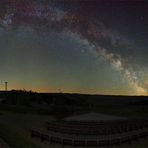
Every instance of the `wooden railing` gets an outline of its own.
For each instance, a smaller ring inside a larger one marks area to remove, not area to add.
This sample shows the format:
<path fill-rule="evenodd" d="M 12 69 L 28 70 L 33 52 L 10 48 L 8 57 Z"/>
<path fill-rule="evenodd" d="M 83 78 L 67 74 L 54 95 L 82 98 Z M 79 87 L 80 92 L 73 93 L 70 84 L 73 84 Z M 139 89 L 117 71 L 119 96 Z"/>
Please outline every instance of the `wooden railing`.
<path fill-rule="evenodd" d="M 120 144 L 128 142 L 130 143 L 135 140 L 148 136 L 148 121 L 144 119 L 139 119 L 135 120 L 131 119 L 133 120 L 120 120 L 116 121 L 90 122 L 85 122 L 73 121 L 75 122 L 69 121 L 60 121 L 48 122 L 46 123 L 47 133 L 49 134 L 45 134 L 39 131 L 35 130 L 30 130 L 31 136 L 33 138 L 37 138 L 41 140 L 42 141 L 46 141 L 52 143 L 52 142 L 57 143 L 71 145 L 76 146 L 74 145 L 83 146 L 110 146 L 116 144 Z"/>
<path fill-rule="evenodd" d="M 77 146 L 75 145 L 82 146 L 111 146 L 115 144 L 119 144 L 126 143 L 126 142 L 130 143 L 135 140 L 137 140 L 144 137 L 148 136 L 148 128 L 144 128 L 139 130 L 130 132 L 117 134 L 111 135 L 106 135 L 92 136 L 88 135 L 84 136 L 80 135 L 76 136 L 77 135 L 61 134 L 62 133 L 49 132 L 49 134 L 44 134 L 38 131 L 34 130 L 30 130 L 31 136 L 31 137 L 40 139 L 42 142 L 45 141 L 52 143 L 52 142 L 57 143 L 70 145 Z"/>
<path fill-rule="evenodd" d="M 126 120 L 128 121 L 122 121 L 114 122 L 116 121 L 110 122 L 97 122 L 84 124 L 84 126 L 80 121 L 80 124 L 79 125 L 77 121 L 76 125 L 75 122 L 71 123 L 73 122 L 67 123 L 69 122 L 65 122 L 65 125 L 63 121 L 61 122 L 47 122 L 46 125 L 48 131 L 50 131 L 62 133 L 81 135 L 109 135 L 132 131 L 142 129 L 146 127 L 148 127 L 148 121 L 146 120 L 134 120 L 130 121 Z"/>

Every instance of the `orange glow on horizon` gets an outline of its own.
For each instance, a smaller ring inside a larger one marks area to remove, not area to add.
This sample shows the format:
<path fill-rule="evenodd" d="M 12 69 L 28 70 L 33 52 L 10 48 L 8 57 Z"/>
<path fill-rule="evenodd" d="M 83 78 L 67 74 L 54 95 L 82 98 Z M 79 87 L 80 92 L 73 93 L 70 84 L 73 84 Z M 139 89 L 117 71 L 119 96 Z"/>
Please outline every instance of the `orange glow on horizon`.
<path fill-rule="evenodd" d="M 58 92 L 67 93 L 72 93 L 89 94 L 94 94 L 111 95 L 120 95 L 137 96 L 147 96 L 148 94 L 140 88 L 136 88 L 138 89 L 138 93 L 137 94 L 131 93 L 129 94 L 119 90 L 118 91 L 116 90 L 109 90 L 101 88 L 97 90 L 90 89 L 92 90 L 86 89 L 87 90 L 83 89 L 75 88 L 76 89 L 72 88 L 58 89 L 54 87 L 44 86 L 37 86 L 39 87 L 27 85 L 19 83 L 16 83 L 12 85 L 11 83 L 8 83 L 8 90 L 22 90 L 38 92 L 45 93 L 60 93 Z M 0 88 L 1 90 L 5 90 L 5 87 L 3 83 Z M 117 92 L 119 93 L 116 93 Z"/>

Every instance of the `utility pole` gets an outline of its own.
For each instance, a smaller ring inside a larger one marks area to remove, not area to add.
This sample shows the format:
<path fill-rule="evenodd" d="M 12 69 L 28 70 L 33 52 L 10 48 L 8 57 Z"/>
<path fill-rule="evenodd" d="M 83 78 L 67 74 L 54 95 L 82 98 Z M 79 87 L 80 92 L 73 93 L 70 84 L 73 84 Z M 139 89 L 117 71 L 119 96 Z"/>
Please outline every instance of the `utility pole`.
<path fill-rule="evenodd" d="M 8 82 L 5 82 L 5 91 L 7 91 L 7 88 Z"/>

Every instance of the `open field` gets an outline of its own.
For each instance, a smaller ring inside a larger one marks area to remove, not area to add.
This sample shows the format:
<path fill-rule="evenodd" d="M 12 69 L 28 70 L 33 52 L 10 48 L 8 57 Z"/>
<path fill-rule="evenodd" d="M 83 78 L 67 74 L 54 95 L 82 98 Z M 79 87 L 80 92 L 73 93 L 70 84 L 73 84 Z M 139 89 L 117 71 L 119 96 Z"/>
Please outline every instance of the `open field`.
<path fill-rule="evenodd" d="M 29 115 L 15 113 L 7 112 L 1 112 L 2 115 L 0 117 L 0 134 L 3 139 L 8 143 L 10 147 L 18 148 L 22 147 L 20 148 L 44 148 L 48 147 L 55 148 L 53 147 L 61 148 L 61 145 L 57 144 L 51 144 L 44 142 L 43 143 L 35 139 L 32 139 L 30 138 L 29 129 L 33 128 L 38 129 L 41 131 L 46 132 L 44 128 L 45 126 L 45 122 L 48 121 L 54 120 L 54 118 L 49 116 L 32 115 L 28 114 Z M 131 147 L 135 148 L 147 148 L 148 144 L 148 139 L 143 139 L 137 142 L 133 142 L 132 144 L 123 144 L 123 146 L 113 146 L 116 148 L 120 147 L 123 148 L 126 146 L 126 147 L 131 148 Z M 70 146 L 63 146 L 68 148 L 72 146 Z"/>
<path fill-rule="evenodd" d="M 68 94 L 28 94 L 26 91 L 25 95 L 22 93 L 17 94 L 16 92 L 12 95 L 1 94 L 1 97 L 4 98 L 4 101 L 0 103 L 0 137 L 6 141 L 10 147 L 19 148 L 37 148 L 44 148 L 49 147 L 54 148 L 58 148 L 62 147 L 58 144 L 50 144 L 45 142 L 41 142 L 35 139 L 31 139 L 29 131 L 30 129 L 34 128 L 44 132 L 48 132 L 45 129 L 45 122 L 65 118 L 69 116 L 74 116 L 85 113 L 94 112 L 100 113 L 102 119 L 104 114 L 104 118 L 117 116 L 122 118 L 148 118 L 147 97 L 144 97 L 141 99 L 137 97 L 127 97 L 114 96 L 116 97 L 110 96 L 99 96 Z M 124 144 L 121 148 L 127 147 L 132 148 L 130 147 L 137 148 L 148 148 L 148 139 L 143 139 L 137 142 L 133 142 L 132 144 Z M 66 147 L 71 147 L 69 146 L 63 146 Z M 114 148 L 119 147 L 118 145 Z"/>

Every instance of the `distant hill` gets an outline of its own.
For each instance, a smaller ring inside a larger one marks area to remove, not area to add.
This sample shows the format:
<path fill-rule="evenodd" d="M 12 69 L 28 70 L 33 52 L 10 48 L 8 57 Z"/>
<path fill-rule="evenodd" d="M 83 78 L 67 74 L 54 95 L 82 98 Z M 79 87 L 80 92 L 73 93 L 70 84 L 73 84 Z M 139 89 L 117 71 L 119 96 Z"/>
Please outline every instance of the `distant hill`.
<path fill-rule="evenodd" d="M 26 104 L 30 102 L 42 104 L 43 103 L 47 104 L 51 104 L 53 103 L 59 105 L 86 105 L 91 103 L 94 104 L 100 104 L 100 105 L 105 103 L 110 104 L 114 104 L 112 103 L 119 104 L 124 104 L 126 103 L 139 105 L 137 104 L 148 104 L 148 96 L 130 96 L 112 95 L 93 95 L 85 94 L 67 93 L 38 93 L 30 91 L 20 90 L 12 90 L 10 91 L 0 91 L 0 98 L 5 98 L 5 102 L 15 104 L 19 102 L 20 103 L 25 103 L 26 101 Z"/>
<path fill-rule="evenodd" d="M 144 117 L 148 115 L 148 97 L 146 96 L 130 96 L 98 95 L 81 94 L 59 93 L 38 93 L 30 91 L 20 90 L 13 90 L 11 91 L 0 91 L 0 110 L 5 110 L 13 112 L 23 113 L 40 114 L 48 114 L 53 115 L 59 118 L 64 117 L 70 115 L 78 114 L 82 113 L 95 112 L 108 114 L 120 116 L 123 116 Z"/>

